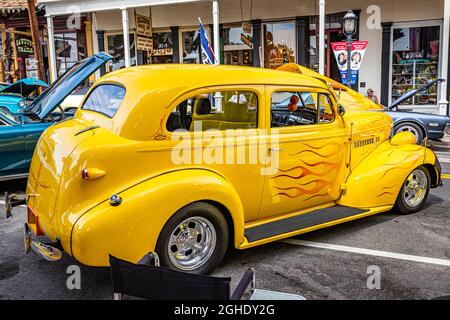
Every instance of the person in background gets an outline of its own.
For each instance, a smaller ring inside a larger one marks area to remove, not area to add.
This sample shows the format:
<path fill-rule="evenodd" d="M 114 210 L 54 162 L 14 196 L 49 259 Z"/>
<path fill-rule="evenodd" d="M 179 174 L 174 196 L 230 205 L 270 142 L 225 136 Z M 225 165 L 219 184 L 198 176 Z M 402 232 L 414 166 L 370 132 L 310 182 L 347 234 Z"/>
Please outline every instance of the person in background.
<path fill-rule="evenodd" d="M 374 93 L 373 88 L 372 90 L 371 88 L 367 90 L 367 98 L 368 98 L 374 102 L 374 103 L 379 104 L 379 100 L 377 96 Z"/>

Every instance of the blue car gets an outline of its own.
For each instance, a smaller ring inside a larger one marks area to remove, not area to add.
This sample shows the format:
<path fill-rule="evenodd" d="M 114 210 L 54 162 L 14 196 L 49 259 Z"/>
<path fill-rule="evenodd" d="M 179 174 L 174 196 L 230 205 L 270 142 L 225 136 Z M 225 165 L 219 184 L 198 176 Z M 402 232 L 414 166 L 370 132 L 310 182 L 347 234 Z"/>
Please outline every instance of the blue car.
<path fill-rule="evenodd" d="M 99 53 L 77 63 L 61 77 L 56 80 L 50 87 L 17 114 L 7 108 L 0 108 L 0 181 L 24 178 L 28 176 L 29 168 L 31 160 L 35 147 L 40 136 L 45 129 L 55 123 L 63 120 L 70 115 L 65 113 L 60 107 L 60 113 L 54 112 L 65 98 L 97 70 L 113 57 L 104 53 Z"/>
<path fill-rule="evenodd" d="M 438 141 L 443 138 L 446 133 L 450 135 L 450 117 L 446 116 L 412 112 L 400 111 L 399 107 L 402 103 L 407 101 L 416 95 L 427 90 L 436 84 L 445 81 L 442 79 L 437 79 L 418 89 L 411 90 L 391 104 L 385 111 L 388 114 L 393 118 L 394 126 L 394 132 L 396 133 L 404 131 L 408 131 L 414 134 L 416 138 L 416 143 L 420 145 L 425 138 Z"/>
<path fill-rule="evenodd" d="M 26 78 L 18 81 L 12 84 L 0 87 L 0 109 L 5 109 L 9 110 L 12 114 L 20 114 L 20 111 L 25 109 L 32 101 L 31 95 L 36 92 L 38 88 L 44 88 L 48 87 L 48 84 L 40 80 L 30 78 Z"/>

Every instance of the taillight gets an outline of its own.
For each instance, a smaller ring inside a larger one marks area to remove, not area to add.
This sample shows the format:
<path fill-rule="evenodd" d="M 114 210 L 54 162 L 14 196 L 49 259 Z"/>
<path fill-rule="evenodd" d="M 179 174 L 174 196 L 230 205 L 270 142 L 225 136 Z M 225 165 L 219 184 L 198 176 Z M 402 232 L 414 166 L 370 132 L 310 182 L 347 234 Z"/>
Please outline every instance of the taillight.
<path fill-rule="evenodd" d="M 39 224 L 39 220 L 38 216 L 30 206 L 27 206 L 27 219 L 28 225 L 33 232 L 37 235 L 41 235 L 45 234 L 41 231 Z"/>
<path fill-rule="evenodd" d="M 81 178 L 84 180 L 95 180 L 100 178 L 104 176 L 106 173 L 105 171 L 100 169 L 94 168 L 86 168 L 81 171 Z"/>

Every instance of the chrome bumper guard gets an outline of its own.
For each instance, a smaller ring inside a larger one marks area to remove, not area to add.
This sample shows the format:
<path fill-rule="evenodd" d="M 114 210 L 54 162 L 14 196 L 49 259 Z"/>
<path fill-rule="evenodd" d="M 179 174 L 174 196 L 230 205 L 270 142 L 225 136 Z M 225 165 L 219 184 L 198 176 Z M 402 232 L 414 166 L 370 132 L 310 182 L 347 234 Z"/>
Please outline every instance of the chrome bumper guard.
<path fill-rule="evenodd" d="M 48 261 L 55 262 L 62 258 L 62 251 L 60 250 L 61 246 L 59 241 L 52 243 L 45 243 L 37 240 L 27 224 L 25 224 L 24 231 L 24 239 L 25 253 L 29 253 L 31 251 L 38 255 L 40 257 Z"/>

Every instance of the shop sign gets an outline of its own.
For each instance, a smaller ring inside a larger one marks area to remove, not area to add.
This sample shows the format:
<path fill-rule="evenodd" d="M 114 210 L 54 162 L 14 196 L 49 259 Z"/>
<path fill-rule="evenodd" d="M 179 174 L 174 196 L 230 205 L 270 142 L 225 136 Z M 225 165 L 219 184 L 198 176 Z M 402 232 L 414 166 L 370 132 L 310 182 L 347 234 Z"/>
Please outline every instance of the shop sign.
<path fill-rule="evenodd" d="M 136 34 L 139 36 L 147 37 L 151 37 L 152 35 L 151 18 L 144 16 L 136 14 L 135 16 L 136 26 Z"/>
<path fill-rule="evenodd" d="M 252 32 L 252 27 L 251 23 L 247 22 L 243 22 L 242 25 L 242 32 L 245 34 L 251 34 Z"/>
<path fill-rule="evenodd" d="M 153 49 L 152 54 L 153 56 L 157 56 L 172 55 L 173 53 L 173 49 L 171 48 L 155 48 L 157 49 Z"/>
<path fill-rule="evenodd" d="M 17 38 L 15 41 L 16 45 L 16 49 L 19 54 L 34 54 L 33 43 L 31 39 L 22 37 L 21 38 Z"/>
<path fill-rule="evenodd" d="M 351 46 L 351 75 L 350 84 L 356 84 L 357 79 L 362 62 L 368 45 L 368 41 L 352 41 Z M 342 83 L 347 86 L 348 83 L 348 66 L 347 62 L 348 56 L 347 42 L 336 42 L 332 43 L 332 47 L 341 75 Z"/>
<path fill-rule="evenodd" d="M 150 38 L 142 37 L 138 36 L 136 41 L 137 49 L 138 50 L 150 52 L 154 51 L 153 50 L 153 40 Z"/>

